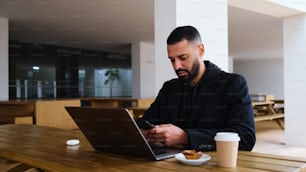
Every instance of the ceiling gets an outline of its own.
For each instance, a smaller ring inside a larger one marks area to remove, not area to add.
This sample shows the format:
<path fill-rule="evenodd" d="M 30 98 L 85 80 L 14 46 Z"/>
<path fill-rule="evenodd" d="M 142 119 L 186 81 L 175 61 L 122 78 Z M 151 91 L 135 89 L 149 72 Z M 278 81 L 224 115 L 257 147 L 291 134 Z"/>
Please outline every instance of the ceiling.
<path fill-rule="evenodd" d="M 9 18 L 9 38 L 12 40 L 17 40 L 61 45 L 75 47 L 108 51 L 116 50 L 116 52 L 130 53 L 130 43 L 133 42 L 143 41 L 154 42 L 154 0 L 71 0 L 67 1 L 59 0 L 0 0 L 0 17 Z M 229 0 L 229 35 L 230 41 L 235 40 L 230 48 L 230 54 L 237 55 L 236 52 L 240 45 L 234 45 L 240 42 L 249 42 L 245 39 L 252 39 L 249 33 L 254 33 L 254 29 L 261 25 L 272 30 L 277 31 L 275 37 L 278 37 L 282 17 L 298 13 L 293 9 L 274 7 L 278 10 L 268 9 L 270 10 L 262 10 L 262 0 L 256 0 L 256 4 L 254 0 Z M 261 9 L 263 14 L 258 13 L 257 9 Z M 241 24 L 248 27 L 241 27 Z"/>
<path fill-rule="evenodd" d="M 129 43 L 135 41 L 143 40 L 144 41 L 153 41 L 154 37 L 154 0 L 71 0 L 67 1 L 59 0 L 0 0 L 0 17 L 9 18 L 10 34 L 10 39 L 28 41 L 33 41 L 51 44 L 55 44 L 100 50 L 115 49 L 119 51 L 123 51 L 129 50 Z"/>

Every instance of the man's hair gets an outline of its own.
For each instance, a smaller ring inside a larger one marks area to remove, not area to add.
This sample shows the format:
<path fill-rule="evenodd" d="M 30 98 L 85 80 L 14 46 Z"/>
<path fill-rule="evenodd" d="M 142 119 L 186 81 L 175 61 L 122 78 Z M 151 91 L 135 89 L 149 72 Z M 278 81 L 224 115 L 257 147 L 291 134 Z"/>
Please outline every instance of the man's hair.
<path fill-rule="evenodd" d="M 196 28 L 192 26 L 181 26 L 176 28 L 172 31 L 167 39 L 167 45 L 171 45 L 179 42 L 183 40 L 186 40 L 190 42 L 202 43 L 201 37 L 200 34 Z"/>

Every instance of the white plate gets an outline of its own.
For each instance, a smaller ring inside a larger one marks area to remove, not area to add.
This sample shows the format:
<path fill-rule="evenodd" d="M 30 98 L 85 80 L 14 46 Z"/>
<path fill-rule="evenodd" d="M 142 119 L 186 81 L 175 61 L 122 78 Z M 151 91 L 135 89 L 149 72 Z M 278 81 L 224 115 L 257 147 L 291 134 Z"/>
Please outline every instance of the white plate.
<path fill-rule="evenodd" d="M 184 164 L 189 165 L 200 165 L 207 161 L 211 159 L 211 157 L 209 155 L 202 153 L 202 156 L 198 159 L 186 159 L 184 155 L 181 153 L 177 154 L 176 153 L 175 157 L 177 160 Z"/>

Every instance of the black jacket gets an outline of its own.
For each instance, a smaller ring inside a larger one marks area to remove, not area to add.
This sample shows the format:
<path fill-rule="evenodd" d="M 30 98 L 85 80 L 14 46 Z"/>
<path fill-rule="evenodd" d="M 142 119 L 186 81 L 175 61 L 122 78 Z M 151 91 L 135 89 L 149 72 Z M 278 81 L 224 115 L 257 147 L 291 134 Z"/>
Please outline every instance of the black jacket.
<path fill-rule="evenodd" d="M 189 144 L 185 148 L 205 151 L 216 149 L 214 138 L 216 132 L 224 131 L 237 132 L 240 137 L 239 150 L 252 150 L 256 140 L 255 133 L 253 110 L 250 97 L 248 91 L 247 83 L 243 77 L 237 74 L 226 73 L 213 64 L 208 61 L 204 61 L 206 68 L 205 74 L 196 86 L 191 87 L 186 83 L 179 79 L 173 79 L 164 83 L 156 99 L 145 113 L 143 118 L 146 119 L 155 124 L 160 124 L 171 123 L 181 128 L 187 132 L 189 139 Z"/>

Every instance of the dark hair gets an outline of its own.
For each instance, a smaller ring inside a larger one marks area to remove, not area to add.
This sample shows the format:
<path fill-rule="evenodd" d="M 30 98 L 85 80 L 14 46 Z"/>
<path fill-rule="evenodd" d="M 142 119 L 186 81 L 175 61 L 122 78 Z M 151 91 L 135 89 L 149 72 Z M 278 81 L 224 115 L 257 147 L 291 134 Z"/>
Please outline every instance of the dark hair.
<path fill-rule="evenodd" d="M 181 26 L 176 28 L 170 33 L 170 34 L 167 39 L 167 45 L 169 45 L 177 43 L 185 39 L 190 42 L 197 42 L 201 43 L 202 42 L 200 34 L 196 28 L 192 26 Z"/>

